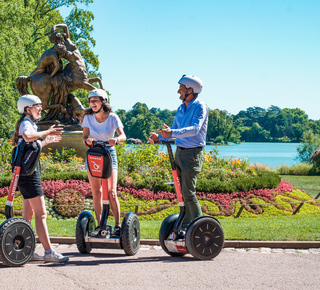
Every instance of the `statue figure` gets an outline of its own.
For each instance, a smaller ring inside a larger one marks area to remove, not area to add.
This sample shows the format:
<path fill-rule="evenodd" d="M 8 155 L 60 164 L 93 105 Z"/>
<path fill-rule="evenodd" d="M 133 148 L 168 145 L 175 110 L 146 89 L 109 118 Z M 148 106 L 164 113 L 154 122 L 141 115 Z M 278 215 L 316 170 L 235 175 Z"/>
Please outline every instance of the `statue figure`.
<path fill-rule="evenodd" d="M 17 89 L 21 95 L 28 94 L 28 83 L 33 93 L 33 94 L 39 96 L 42 101 L 43 106 L 43 110 L 47 110 L 45 118 L 39 122 L 39 130 L 51 124 L 62 124 L 66 126 L 81 128 L 79 124 L 79 117 L 80 111 L 84 109 L 80 101 L 75 96 L 70 93 L 80 88 L 90 91 L 96 88 L 92 84 L 97 81 L 103 90 L 101 79 L 97 77 L 93 78 L 88 78 L 85 63 L 77 47 L 70 39 L 69 31 L 66 24 L 57 24 L 52 27 L 51 31 L 44 34 L 49 36 L 49 40 L 55 45 L 44 52 L 39 61 L 37 68 L 28 76 L 21 76 L 17 78 L 16 83 Z M 68 61 L 68 64 L 63 68 L 61 57 Z M 58 32 L 61 28 L 63 32 Z"/>
<path fill-rule="evenodd" d="M 62 36 L 53 38 L 51 34 L 50 39 L 50 41 L 54 43 L 55 45 L 51 48 L 45 51 L 42 55 L 40 59 L 37 68 L 29 75 L 32 76 L 36 74 L 47 72 L 50 73 L 50 78 L 52 78 L 58 71 L 62 71 L 63 67 L 63 65 L 61 59 L 66 53 L 66 48 L 64 44 L 64 39 Z"/>

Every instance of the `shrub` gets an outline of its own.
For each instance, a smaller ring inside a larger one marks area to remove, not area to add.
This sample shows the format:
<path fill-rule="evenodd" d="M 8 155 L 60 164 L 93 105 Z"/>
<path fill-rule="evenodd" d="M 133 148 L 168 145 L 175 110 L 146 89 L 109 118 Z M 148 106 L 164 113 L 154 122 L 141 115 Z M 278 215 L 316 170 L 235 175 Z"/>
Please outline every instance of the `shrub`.
<path fill-rule="evenodd" d="M 14 216 L 20 216 L 22 215 L 23 203 L 23 199 L 21 194 L 16 192 L 13 204 L 14 212 Z M 0 197 L 0 217 L 2 214 L 4 218 L 5 216 L 5 206 L 7 198 L 6 196 L 2 196 L 4 197 Z"/>
<path fill-rule="evenodd" d="M 319 147 L 320 147 L 320 135 L 316 134 L 314 134 L 312 130 L 308 130 L 308 131 L 303 132 L 301 143 L 297 148 L 298 155 L 298 159 L 302 162 L 305 162 L 311 164 L 311 157 L 315 150 Z"/>
<path fill-rule="evenodd" d="M 54 208 L 56 212 L 60 215 L 64 217 L 75 217 L 79 215 L 84 209 L 85 199 L 83 195 L 79 192 L 71 188 L 67 188 L 62 190 L 55 196 L 54 201 Z"/>
<path fill-rule="evenodd" d="M 307 163 L 300 163 L 302 164 L 297 164 L 290 167 L 286 165 L 283 165 L 283 164 L 277 168 L 277 173 L 281 175 L 311 175 L 316 174 L 316 172 L 315 168 L 311 165 Z"/>
<path fill-rule="evenodd" d="M 0 165 L 1 167 L 6 164 L 9 163 L 10 163 L 12 151 L 13 147 L 11 143 L 11 140 L 9 139 L 0 138 Z"/>
<path fill-rule="evenodd" d="M 50 173 L 69 172 L 81 171 L 86 172 L 84 168 L 84 160 L 81 158 L 76 156 L 76 151 L 72 148 L 63 148 L 62 149 L 53 151 L 51 149 L 48 154 L 41 153 L 40 161 L 42 174 Z M 0 178 L 12 175 L 10 162 L 12 150 L 13 148 L 9 140 L 0 139 L 0 164 L 1 168 L 0 173 Z"/>
<path fill-rule="evenodd" d="M 169 185 L 165 184 L 165 182 L 172 181 L 171 171 L 167 168 L 156 165 L 151 167 L 145 166 L 139 166 L 139 169 L 137 171 L 129 173 L 128 176 L 122 173 L 124 172 L 119 173 L 118 180 L 118 184 L 126 186 L 129 182 L 132 187 L 139 188 L 144 188 L 152 190 L 161 191 L 168 191 L 173 188 Z"/>
<path fill-rule="evenodd" d="M 213 179 L 199 179 L 197 183 L 196 190 L 200 192 L 217 193 L 229 193 L 241 191 L 247 191 L 255 189 L 260 189 L 267 188 L 269 189 L 277 187 L 280 183 L 281 179 L 277 174 L 270 172 L 257 171 L 257 176 L 239 178 L 235 178 L 228 181 L 221 181 L 215 178 Z"/>
<path fill-rule="evenodd" d="M 205 178 L 206 179 L 211 179 L 216 178 L 222 181 L 228 181 L 232 179 L 237 178 L 251 176 L 255 176 L 256 174 L 255 169 L 251 168 L 247 159 L 243 158 L 228 158 L 224 157 L 220 158 L 218 156 L 218 150 L 214 149 L 208 153 L 204 153 L 204 160 L 203 164 L 202 171 L 199 175 L 199 179 Z"/>
<path fill-rule="evenodd" d="M 47 154 L 41 153 L 40 164 L 41 162 L 41 168 L 42 174 L 58 173 L 63 172 L 69 172 L 80 171 L 87 172 L 84 168 L 84 161 L 81 157 L 76 157 L 74 149 L 70 148 L 67 149 L 63 147 L 62 149 L 53 151 L 52 153 L 51 149 Z"/>
<path fill-rule="evenodd" d="M 119 165 L 119 170 L 123 171 L 129 174 L 130 173 L 139 170 L 140 166 L 150 166 L 150 167 L 154 166 L 157 161 L 162 157 L 158 154 L 159 146 L 157 145 L 145 144 L 133 146 L 129 146 L 126 144 L 123 145 L 117 145 L 116 150 L 117 148 L 117 154 Z"/>
<path fill-rule="evenodd" d="M 309 175 L 309 174 L 312 169 L 312 165 L 311 165 L 307 163 L 300 163 L 302 164 L 297 164 L 293 166 L 292 166 L 290 171 L 292 175 Z"/>
<path fill-rule="evenodd" d="M 281 164 L 281 165 L 277 167 L 277 170 L 278 174 L 283 175 L 290 175 L 290 167 L 287 165 Z"/>
<path fill-rule="evenodd" d="M 12 151 L 13 147 L 12 148 L 11 140 L 9 139 L 0 138 L 0 177 L 2 176 L 6 176 L 11 175 L 11 166 L 10 164 Z"/>
<path fill-rule="evenodd" d="M 275 172 L 276 170 L 272 167 L 269 166 L 265 164 L 255 163 L 254 163 L 249 166 L 255 170 L 264 171 Z"/>
<path fill-rule="evenodd" d="M 12 178 L 12 176 L 4 176 L 6 177 L 1 177 L 0 180 L 0 188 L 2 188 L 6 186 L 9 186 Z"/>
<path fill-rule="evenodd" d="M 44 180 L 62 180 L 64 181 L 72 179 L 77 180 L 86 180 L 88 181 L 87 171 L 74 171 L 68 172 L 68 171 L 66 172 L 49 173 L 45 173 L 41 175 L 41 179 Z M 9 183 L 10 185 L 10 182 Z"/>
<path fill-rule="evenodd" d="M 51 159 L 54 162 L 61 162 L 68 163 L 72 161 L 76 156 L 76 151 L 75 149 L 70 147 L 71 148 L 62 147 L 61 149 L 57 149 L 53 151 L 53 150 L 49 148 L 49 153 L 47 154 L 47 158 Z"/>

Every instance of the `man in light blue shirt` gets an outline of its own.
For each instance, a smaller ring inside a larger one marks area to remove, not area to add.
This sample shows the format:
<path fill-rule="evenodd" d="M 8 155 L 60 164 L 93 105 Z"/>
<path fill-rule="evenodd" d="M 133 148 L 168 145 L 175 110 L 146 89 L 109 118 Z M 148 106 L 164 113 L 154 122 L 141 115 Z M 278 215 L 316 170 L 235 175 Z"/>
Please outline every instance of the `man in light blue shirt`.
<path fill-rule="evenodd" d="M 197 177 L 201 170 L 203 161 L 203 149 L 206 144 L 206 139 L 208 120 L 208 110 L 206 104 L 200 100 L 196 98 L 201 91 L 203 85 L 201 80 L 195 76 L 183 75 L 179 82 L 180 86 L 178 92 L 183 103 L 179 107 L 176 114 L 171 128 L 163 123 L 164 129 L 158 129 L 157 133 L 151 132 L 149 140 L 152 144 L 156 141 L 168 139 L 172 138 L 176 138 L 176 144 L 177 148 L 175 156 L 175 162 L 177 169 L 181 186 L 181 190 L 184 200 L 186 212 L 182 224 L 182 228 L 186 228 L 191 221 L 202 215 L 200 204 L 196 196 L 196 185 Z"/>

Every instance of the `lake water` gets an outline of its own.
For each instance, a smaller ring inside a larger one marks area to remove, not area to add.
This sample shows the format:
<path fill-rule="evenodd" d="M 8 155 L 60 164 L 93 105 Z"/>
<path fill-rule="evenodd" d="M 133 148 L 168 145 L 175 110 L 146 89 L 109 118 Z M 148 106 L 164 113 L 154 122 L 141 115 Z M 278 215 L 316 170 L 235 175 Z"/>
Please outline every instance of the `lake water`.
<path fill-rule="evenodd" d="M 297 153 L 296 147 L 301 143 L 285 143 L 247 142 L 245 143 L 228 145 L 224 146 L 207 145 L 204 152 L 209 152 L 213 148 L 217 148 L 219 152 L 219 156 L 222 157 L 222 156 L 236 158 L 240 157 L 249 159 L 250 163 L 259 163 L 268 165 L 275 168 L 280 165 L 283 164 L 291 166 L 300 162 L 297 159 L 296 161 Z M 166 150 L 165 148 L 161 148 L 162 150 Z"/>

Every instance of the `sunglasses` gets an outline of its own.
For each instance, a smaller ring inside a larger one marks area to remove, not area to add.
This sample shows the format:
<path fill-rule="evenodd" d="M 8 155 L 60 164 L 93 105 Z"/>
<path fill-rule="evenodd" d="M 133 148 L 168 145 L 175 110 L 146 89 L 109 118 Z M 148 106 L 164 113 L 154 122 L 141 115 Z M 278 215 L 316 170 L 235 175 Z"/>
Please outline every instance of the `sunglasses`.
<path fill-rule="evenodd" d="M 42 109 L 42 104 L 35 104 L 31 107 L 40 108 Z"/>

